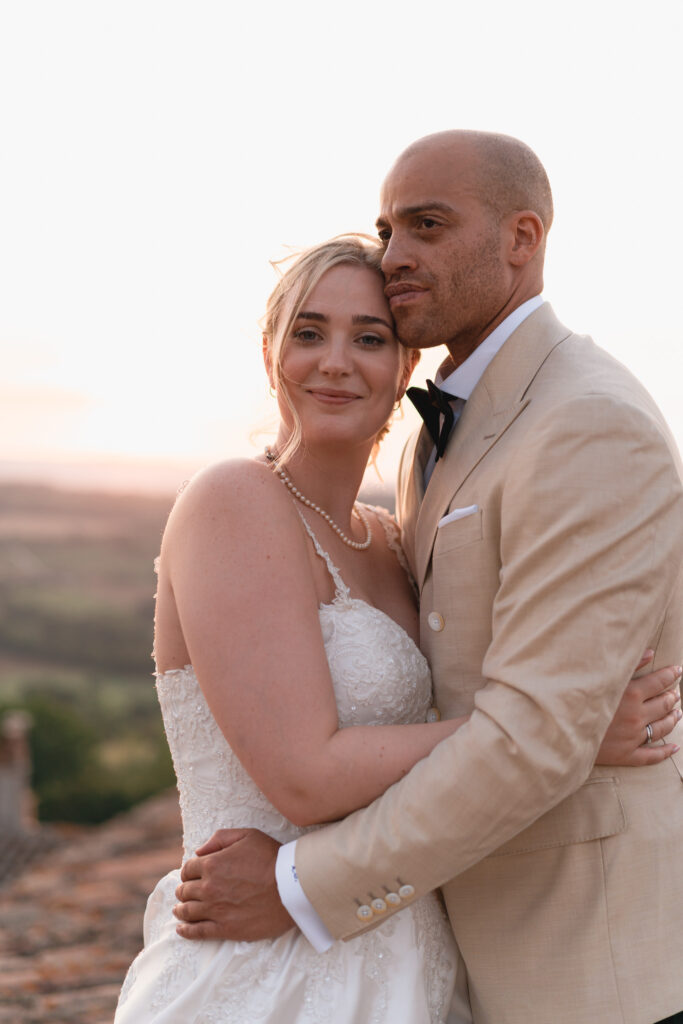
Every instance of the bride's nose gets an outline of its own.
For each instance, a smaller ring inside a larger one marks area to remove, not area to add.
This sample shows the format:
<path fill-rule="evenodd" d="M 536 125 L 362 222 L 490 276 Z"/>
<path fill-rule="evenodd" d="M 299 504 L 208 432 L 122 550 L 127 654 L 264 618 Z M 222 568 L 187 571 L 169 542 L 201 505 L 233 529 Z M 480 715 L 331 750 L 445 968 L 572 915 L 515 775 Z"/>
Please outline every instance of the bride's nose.
<path fill-rule="evenodd" d="M 341 338 L 330 338 L 322 350 L 319 365 L 321 372 L 332 375 L 350 374 L 352 367 L 351 351 L 347 339 Z"/>

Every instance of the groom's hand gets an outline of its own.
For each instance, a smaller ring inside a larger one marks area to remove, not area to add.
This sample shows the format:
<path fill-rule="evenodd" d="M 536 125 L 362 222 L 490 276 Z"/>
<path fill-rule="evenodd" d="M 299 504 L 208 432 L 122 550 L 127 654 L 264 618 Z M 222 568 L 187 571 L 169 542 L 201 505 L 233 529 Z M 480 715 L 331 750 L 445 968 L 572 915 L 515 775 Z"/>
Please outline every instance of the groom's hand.
<path fill-rule="evenodd" d="M 196 855 L 185 863 L 181 871 L 181 882 L 174 893 L 179 901 L 172 911 L 180 922 L 175 930 L 186 939 L 225 939 L 249 941 L 276 937 L 293 927 L 294 923 L 280 901 L 275 878 L 275 865 L 280 844 L 260 831 L 253 829 L 221 829 L 197 851 Z"/>

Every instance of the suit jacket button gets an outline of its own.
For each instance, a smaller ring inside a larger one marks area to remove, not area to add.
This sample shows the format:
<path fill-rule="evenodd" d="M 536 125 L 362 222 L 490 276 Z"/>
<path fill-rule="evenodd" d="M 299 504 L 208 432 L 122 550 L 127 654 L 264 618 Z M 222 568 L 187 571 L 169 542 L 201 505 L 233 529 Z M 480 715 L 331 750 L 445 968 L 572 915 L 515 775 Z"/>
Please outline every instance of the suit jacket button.
<path fill-rule="evenodd" d="M 444 620 L 440 613 L 433 611 L 429 613 L 427 618 L 428 624 L 431 629 L 436 632 L 443 630 L 444 626 Z"/>
<path fill-rule="evenodd" d="M 365 923 L 373 917 L 373 912 L 370 906 L 366 905 L 362 905 L 357 908 L 356 915 L 359 920 Z"/>
<path fill-rule="evenodd" d="M 413 897 L 415 893 L 415 887 L 409 884 L 403 884 L 399 889 L 398 894 L 402 900 L 407 900 Z"/>

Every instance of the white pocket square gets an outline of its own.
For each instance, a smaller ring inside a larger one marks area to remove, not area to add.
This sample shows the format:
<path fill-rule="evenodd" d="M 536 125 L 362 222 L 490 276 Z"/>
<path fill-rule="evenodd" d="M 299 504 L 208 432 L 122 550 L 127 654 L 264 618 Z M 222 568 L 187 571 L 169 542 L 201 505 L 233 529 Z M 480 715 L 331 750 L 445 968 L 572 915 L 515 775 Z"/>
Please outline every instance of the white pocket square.
<path fill-rule="evenodd" d="M 474 514 L 479 510 L 479 506 L 476 504 L 466 507 L 454 509 L 439 521 L 436 528 L 440 528 L 452 522 Z"/>

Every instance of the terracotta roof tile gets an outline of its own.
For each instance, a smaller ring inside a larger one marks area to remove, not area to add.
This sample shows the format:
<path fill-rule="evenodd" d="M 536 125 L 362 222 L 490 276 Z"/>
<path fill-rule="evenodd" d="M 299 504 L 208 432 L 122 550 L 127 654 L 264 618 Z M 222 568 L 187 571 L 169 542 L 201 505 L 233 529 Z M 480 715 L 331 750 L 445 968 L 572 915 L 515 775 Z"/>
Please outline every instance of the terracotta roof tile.
<path fill-rule="evenodd" d="M 26 872 L 0 892 L 0 1024 L 111 1024 L 118 994 L 127 967 L 142 944 L 142 916 L 147 896 L 160 876 L 181 863 L 181 832 L 176 792 L 160 795 L 102 826 L 77 834 L 34 864 Z"/>

